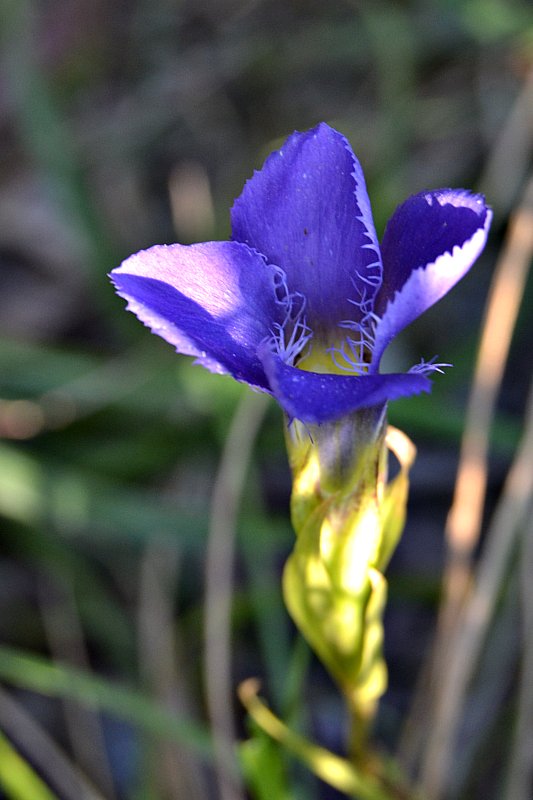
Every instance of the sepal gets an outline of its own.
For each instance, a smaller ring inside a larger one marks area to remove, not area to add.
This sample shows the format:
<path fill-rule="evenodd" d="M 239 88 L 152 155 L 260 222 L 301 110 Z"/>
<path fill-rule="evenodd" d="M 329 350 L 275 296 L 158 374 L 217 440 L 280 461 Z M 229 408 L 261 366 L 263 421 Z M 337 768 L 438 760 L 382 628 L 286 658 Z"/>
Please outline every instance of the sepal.
<path fill-rule="evenodd" d="M 293 551 L 286 564 L 283 576 L 283 590 L 286 605 L 296 625 L 342 690 L 352 709 L 357 709 L 367 717 L 386 687 L 386 671 L 382 656 L 382 613 L 386 596 L 386 582 L 383 576 L 372 564 L 377 555 L 377 517 L 371 509 L 361 515 L 357 506 L 349 513 L 339 514 L 332 501 L 328 501 L 317 508 L 299 534 Z"/>
<path fill-rule="evenodd" d="M 379 554 L 376 566 L 381 572 L 385 570 L 394 552 L 402 534 L 405 525 L 409 485 L 409 473 L 416 457 L 416 448 L 410 439 L 401 430 L 389 425 L 387 431 L 385 443 L 389 451 L 395 456 L 400 468 L 398 473 L 386 486 L 383 500 L 380 511 L 381 517 L 381 533 Z"/>
<path fill-rule="evenodd" d="M 383 573 L 404 528 L 409 481 L 408 474 L 416 452 L 409 439 L 397 429 L 385 427 L 383 408 L 360 411 L 332 425 L 288 430 L 287 440 L 293 476 L 292 519 L 297 536 L 294 549 L 286 564 L 283 577 L 284 600 L 294 622 L 342 690 L 355 717 L 369 722 L 386 687 L 386 669 L 382 654 L 383 634 L 382 620 L 387 588 Z M 387 484 L 387 450 L 394 454 L 400 466 L 398 474 Z"/>

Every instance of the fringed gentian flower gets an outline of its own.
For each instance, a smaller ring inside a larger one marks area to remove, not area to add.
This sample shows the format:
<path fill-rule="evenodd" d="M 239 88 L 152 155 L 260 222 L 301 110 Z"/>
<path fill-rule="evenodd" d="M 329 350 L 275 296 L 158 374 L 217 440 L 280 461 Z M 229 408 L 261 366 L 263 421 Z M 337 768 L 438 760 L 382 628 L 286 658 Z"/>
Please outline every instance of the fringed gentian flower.
<path fill-rule="evenodd" d="M 189 245 L 156 246 L 129 257 L 111 276 L 119 294 L 128 300 L 128 306 L 151 330 L 213 372 L 226 373 L 274 396 L 290 418 L 314 425 L 338 419 L 351 412 L 430 389 L 429 375 L 440 365 L 422 362 L 404 374 L 378 374 L 383 350 L 398 333 L 442 297 L 468 271 L 484 246 L 492 214 L 480 196 L 452 189 L 423 192 L 409 198 L 393 213 L 379 248 L 362 170 L 345 137 L 324 123 L 305 133 L 293 133 L 246 185 L 232 210 L 232 240 Z"/>
<path fill-rule="evenodd" d="M 291 422 L 285 433 L 294 481 L 290 511 L 297 538 L 282 580 L 285 600 L 294 621 L 337 682 L 346 699 L 352 721 L 350 781 L 358 797 L 388 797 L 375 791 L 376 767 L 367 765 L 366 733 L 386 684 L 386 670 L 382 655 L 382 617 L 386 594 L 384 571 L 403 529 L 414 446 L 398 431 L 386 428 L 386 401 L 430 390 L 430 375 L 444 365 L 423 361 L 404 374 L 379 374 L 384 349 L 399 332 L 442 297 L 467 272 L 484 247 L 492 215 L 481 196 L 447 188 L 411 196 L 392 215 L 379 248 L 362 171 L 345 137 L 323 123 L 307 133 L 294 133 L 245 186 L 232 211 L 232 241 L 189 245 L 156 246 L 130 257 L 111 275 L 119 294 L 128 300 L 128 308 L 156 333 L 213 372 L 226 373 L 276 397 Z M 401 469 L 389 483 L 387 476 L 387 449 L 395 454 Z M 337 769 L 328 776 L 308 759 L 312 768 L 339 788 Z"/>

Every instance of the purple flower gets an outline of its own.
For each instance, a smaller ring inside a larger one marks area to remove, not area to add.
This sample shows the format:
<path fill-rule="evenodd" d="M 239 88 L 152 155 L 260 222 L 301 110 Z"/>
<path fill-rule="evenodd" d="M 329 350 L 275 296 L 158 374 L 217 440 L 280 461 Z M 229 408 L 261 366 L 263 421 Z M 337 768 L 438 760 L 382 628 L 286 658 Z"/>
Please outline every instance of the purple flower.
<path fill-rule="evenodd" d="M 481 196 L 462 190 L 443 189 L 414 195 L 398 207 L 390 220 L 379 248 L 362 170 L 346 139 L 323 122 L 306 133 L 294 133 L 247 183 L 232 209 L 232 241 L 151 247 L 130 257 L 110 274 L 119 295 L 128 300 L 128 307 L 151 330 L 213 372 L 226 373 L 274 396 L 289 416 L 314 425 L 337 419 L 352 411 L 431 389 L 428 375 L 440 365 L 422 362 L 405 374 L 378 374 L 383 350 L 398 333 L 442 297 L 467 272 L 484 247 L 492 215 Z"/>

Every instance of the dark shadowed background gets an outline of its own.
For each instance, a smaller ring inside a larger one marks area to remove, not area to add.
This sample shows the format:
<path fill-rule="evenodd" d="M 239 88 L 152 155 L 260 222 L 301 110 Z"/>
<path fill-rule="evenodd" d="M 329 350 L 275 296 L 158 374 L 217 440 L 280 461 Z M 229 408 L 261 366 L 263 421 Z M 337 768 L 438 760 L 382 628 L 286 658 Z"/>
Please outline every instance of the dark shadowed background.
<path fill-rule="evenodd" d="M 42 800 L 23 771 L 16 771 L 15 750 L 65 800 L 83 796 L 48 749 L 52 740 L 97 789 L 90 797 L 111 800 L 199 800 L 218 796 L 207 736 L 203 618 L 210 503 L 222 449 L 237 405 L 247 389 L 224 377 L 210 375 L 143 328 L 114 294 L 106 274 L 132 251 L 158 243 L 228 238 L 230 207 L 247 177 L 288 134 L 326 120 L 348 137 L 365 171 L 379 236 L 396 205 L 416 190 L 452 186 L 483 191 L 496 212 L 489 244 L 471 273 L 453 292 L 402 335 L 387 360 L 398 371 L 434 354 L 456 366 L 436 379 L 432 395 L 399 402 L 390 407 L 390 421 L 407 432 L 418 447 L 406 534 L 391 567 L 386 649 L 391 677 L 374 736 L 380 748 L 398 748 L 420 668 L 436 623 L 444 553 L 444 526 L 452 497 L 466 407 L 489 285 L 513 209 L 519 205 L 531 168 L 533 121 L 533 9 L 527 0 L 342 1 L 243 0 L 0 0 L 0 681 L 0 797 Z M 282 413 L 271 403 L 265 413 L 246 472 L 238 523 L 232 602 L 232 689 L 239 737 L 246 737 L 247 723 L 233 691 L 241 679 L 259 675 L 268 702 L 309 736 L 335 750 L 343 748 L 342 710 L 335 689 L 295 636 L 281 603 L 280 574 L 293 540 L 288 515 L 290 480 L 284 450 Z M 446 797 L 468 800 L 503 798 L 519 711 L 521 655 L 517 553 L 497 594 L 500 617 L 483 651 L 476 690 L 469 694 Z M 531 367 L 531 291 L 528 284 L 516 326 L 492 429 L 485 530 L 520 438 Z M 337 797 L 290 762 L 291 799 Z"/>

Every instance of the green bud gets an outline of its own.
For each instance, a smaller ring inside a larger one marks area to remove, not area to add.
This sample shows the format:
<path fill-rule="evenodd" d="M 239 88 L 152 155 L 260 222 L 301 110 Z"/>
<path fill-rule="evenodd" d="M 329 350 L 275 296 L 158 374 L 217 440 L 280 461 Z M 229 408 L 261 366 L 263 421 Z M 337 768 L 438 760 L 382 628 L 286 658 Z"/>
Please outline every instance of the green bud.
<path fill-rule="evenodd" d="M 378 699 L 386 688 L 386 670 L 382 655 L 383 630 L 382 619 L 387 589 L 383 571 L 403 530 L 408 489 L 408 471 L 414 458 L 414 447 L 402 433 L 386 426 L 384 409 L 373 408 L 360 411 L 335 423 L 309 428 L 293 423 L 287 432 L 287 443 L 293 476 L 291 515 L 297 538 L 294 549 L 285 567 L 283 584 L 285 601 L 295 623 L 343 691 L 354 715 L 368 720 L 374 713 Z M 387 485 L 388 448 L 394 452 L 400 464 L 399 474 Z"/>

